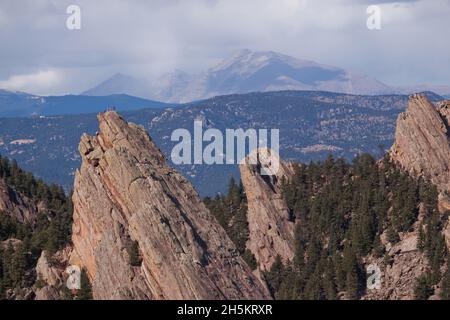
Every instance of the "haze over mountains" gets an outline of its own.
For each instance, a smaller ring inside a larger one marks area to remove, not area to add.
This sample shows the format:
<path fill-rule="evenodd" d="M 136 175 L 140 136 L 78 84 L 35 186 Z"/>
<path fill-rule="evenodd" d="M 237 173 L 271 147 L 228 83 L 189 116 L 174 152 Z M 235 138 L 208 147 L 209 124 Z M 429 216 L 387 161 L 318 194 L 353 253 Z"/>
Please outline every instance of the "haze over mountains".
<path fill-rule="evenodd" d="M 304 60 L 271 51 L 254 52 L 246 49 L 240 51 L 204 72 L 197 74 L 189 74 L 179 70 L 165 75 L 154 81 L 135 78 L 118 73 L 95 87 L 84 92 L 83 95 L 106 95 L 122 93 L 160 101 L 181 103 L 204 99 L 219 95 L 238 93 L 259 92 L 286 90 L 315 90 L 354 94 L 407 94 L 423 91 L 432 91 L 442 95 L 450 95 L 450 86 L 442 86 L 422 85 L 406 87 L 396 87 L 390 86 L 370 76 L 336 67 L 324 65 L 313 61 Z"/>
<path fill-rule="evenodd" d="M 21 92 L 15 92 L 4 90 L 0 90 L 0 117 L 14 117 L 47 116 L 90 113 L 101 112 L 113 107 L 119 111 L 126 111 L 147 108 L 161 108 L 169 106 L 163 103 L 130 96 L 123 94 L 116 94 L 98 97 L 94 96 L 71 95 L 61 96 L 39 96 Z"/>
<path fill-rule="evenodd" d="M 377 156 L 380 152 L 379 145 L 389 146 L 393 143 L 395 123 L 398 114 L 406 109 L 408 96 L 402 95 L 367 96 L 308 91 L 283 91 L 221 96 L 174 108 L 149 109 L 121 112 L 125 119 L 144 126 L 169 160 L 172 148 L 179 142 L 171 141 L 171 134 L 175 129 L 184 128 L 192 133 L 194 120 L 202 120 L 204 128 L 216 128 L 224 132 L 226 128 L 259 129 L 280 128 L 280 151 L 283 158 L 306 162 L 313 160 L 325 159 L 330 153 L 350 160 L 356 155 L 366 151 Z M 85 114 L 38 118 L 0 119 L 0 154 L 16 160 L 23 167 L 50 182 L 61 184 L 69 191 L 73 185 L 73 176 L 80 163 L 80 157 L 76 146 L 82 133 L 94 134 L 97 126 L 95 114 Z M 176 169 L 183 173 L 194 185 L 201 195 L 212 195 L 226 190 L 230 175 L 239 178 L 238 165 L 173 165 Z M 442 97 L 429 94 L 431 101 L 441 101 Z"/>

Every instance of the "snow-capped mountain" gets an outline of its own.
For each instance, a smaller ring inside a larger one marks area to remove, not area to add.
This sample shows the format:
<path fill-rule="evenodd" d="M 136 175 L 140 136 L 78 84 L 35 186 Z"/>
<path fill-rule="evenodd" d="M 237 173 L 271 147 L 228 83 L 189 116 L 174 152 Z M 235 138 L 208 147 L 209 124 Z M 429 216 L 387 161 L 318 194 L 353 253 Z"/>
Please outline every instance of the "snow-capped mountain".
<path fill-rule="evenodd" d="M 121 75 L 116 75 L 94 88 L 83 93 L 89 95 L 104 95 L 118 93 L 123 93 L 166 102 L 175 102 L 180 103 L 204 99 L 214 96 L 236 93 L 261 92 L 285 90 L 304 90 L 327 91 L 354 94 L 368 94 L 372 95 L 398 93 L 406 94 L 418 91 L 430 90 L 430 88 L 398 88 L 391 87 L 369 76 L 337 67 L 325 65 L 312 61 L 304 60 L 271 51 L 255 52 L 246 49 L 240 51 L 204 72 L 194 75 L 179 71 L 168 74 L 154 81 L 141 80 Z"/>

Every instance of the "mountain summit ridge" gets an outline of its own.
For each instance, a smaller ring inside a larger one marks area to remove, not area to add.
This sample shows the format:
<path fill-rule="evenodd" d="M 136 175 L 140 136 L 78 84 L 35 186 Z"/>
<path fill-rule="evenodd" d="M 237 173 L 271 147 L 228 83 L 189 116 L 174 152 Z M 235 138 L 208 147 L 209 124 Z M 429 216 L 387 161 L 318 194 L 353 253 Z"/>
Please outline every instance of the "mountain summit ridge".
<path fill-rule="evenodd" d="M 351 94 L 366 94 L 370 95 L 389 94 L 409 94 L 422 91 L 435 91 L 439 94 L 444 95 L 450 94 L 450 86 L 421 85 L 417 86 L 390 86 L 368 75 L 358 72 L 309 60 L 294 57 L 274 51 L 252 51 L 248 49 L 243 49 L 235 52 L 215 65 L 197 74 L 190 74 L 180 70 L 164 74 L 155 80 L 139 79 L 117 74 L 83 93 L 87 95 L 100 95 L 118 93 L 125 93 L 159 101 L 175 103 L 183 103 L 210 98 L 215 96 L 239 93 L 260 92 L 287 90 L 305 90 L 324 91 Z"/>
<path fill-rule="evenodd" d="M 203 99 L 226 94 L 281 90 L 317 90 L 361 94 L 370 94 L 391 93 L 391 89 L 381 82 L 368 76 L 347 71 L 341 68 L 329 66 L 312 61 L 295 58 L 287 55 L 272 51 L 253 51 L 245 49 L 236 52 L 200 74 L 192 75 L 178 71 L 166 74 L 154 81 L 133 79 L 119 88 L 124 77 L 120 77 L 120 81 L 116 81 L 114 77 L 83 93 L 88 95 L 111 94 L 117 92 L 132 94 L 162 101 L 180 103 Z M 171 81 L 167 82 L 170 77 Z"/>

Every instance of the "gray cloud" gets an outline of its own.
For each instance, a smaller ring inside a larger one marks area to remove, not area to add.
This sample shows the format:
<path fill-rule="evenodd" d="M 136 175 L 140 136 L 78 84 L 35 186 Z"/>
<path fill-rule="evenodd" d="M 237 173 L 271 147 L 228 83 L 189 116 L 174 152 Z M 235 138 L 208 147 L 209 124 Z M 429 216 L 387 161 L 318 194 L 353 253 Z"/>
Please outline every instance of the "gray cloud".
<path fill-rule="evenodd" d="M 302 0 L 197 0 L 181 1 L 153 0 L 147 1 L 93 0 L 2 0 L 0 4 L 0 87 L 42 94 L 59 94 L 82 91 L 116 72 L 142 77 L 152 77 L 176 68 L 196 72 L 207 68 L 238 49 L 273 50 L 299 57 L 363 72 L 393 85 L 423 83 L 450 84 L 450 43 L 447 39 L 450 28 L 450 2 L 446 0 L 424 1 L 404 1 L 332 0 L 324 1 Z M 81 5 L 82 13 L 82 30 L 70 31 L 65 28 L 66 9 L 69 4 Z M 371 4 L 379 4 L 382 10 L 382 30 L 370 32 L 366 27 L 366 7 Z"/>

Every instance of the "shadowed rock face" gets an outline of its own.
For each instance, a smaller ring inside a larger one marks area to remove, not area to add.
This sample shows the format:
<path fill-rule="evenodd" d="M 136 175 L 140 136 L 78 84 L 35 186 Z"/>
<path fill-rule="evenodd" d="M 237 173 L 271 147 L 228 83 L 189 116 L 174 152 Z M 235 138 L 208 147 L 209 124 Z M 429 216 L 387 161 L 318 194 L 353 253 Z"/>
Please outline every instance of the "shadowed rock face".
<path fill-rule="evenodd" d="M 267 299 L 269 295 L 265 288 L 252 274 L 250 269 L 238 255 L 232 242 L 201 201 L 190 183 L 176 171 L 167 166 L 165 158 L 142 127 L 126 122 L 115 112 L 106 112 L 98 116 L 100 131 L 95 137 L 84 135 L 78 148 L 82 156 L 82 166 L 76 174 L 73 198 L 74 208 L 73 242 L 74 250 L 72 261 L 76 261 L 87 270 L 92 282 L 94 298 L 99 299 Z M 128 251 L 131 241 L 137 241 L 142 261 L 141 266 L 130 266 Z"/>
<path fill-rule="evenodd" d="M 260 271 L 269 271 L 278 254 L 285 262 L 292 259 L 294 255 L 294 227 L 295 223 L 291 221 L 288 208 L 282 196 L 281 189 L 281 185 L 282 177 L 289 179 L 294 173 L 293 167 L 289 164 L 280 160 L 277 156 L 266 149 L 258 149 L 258 151 L 250 154 L 240 166 L 241 177 L 247 198 L 248 204 L 248 212 L 247 216 L 249 228 L 249 239 L 246 245 L 254 255 L 258 263 Z M 273 159 L 279 163 L 278 170 L 272 170 Z M 266 175 L 260 174 L 265 171 Z"/>
<path fill-rule="evenodd" d="M 36 219 L 39 209 L 37 205 L 30 199 L 24 195 L 16 191 L 5 183 L 1 178 L 0 181 L 0 211 L 5 212 L 22 223 L 34 223 Z"/>
<path fill-rule="evenodd" d="M 417 176 L 421 176 L 429 180 L 437 186 L 440 191 L 450 191 L 450 145 L 449 141 L 450 133 L 449 129 L 450 111 L 450 101 L 440 103 L 439 106 L 435 106 L 423 95 L 413 95 L 410 98 L 406 112 L 400 114 L 398 118 L 394 145 L 392 146 L 390 154 L 393 161 L 397 162 L 403 169 Z"/>

